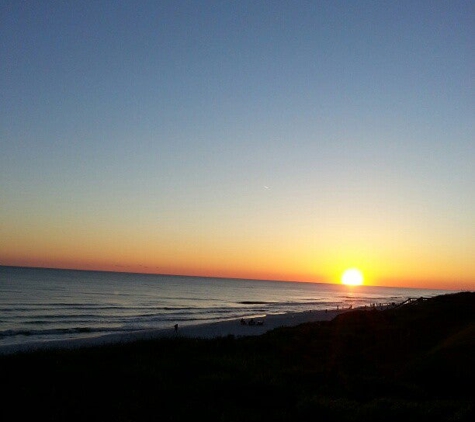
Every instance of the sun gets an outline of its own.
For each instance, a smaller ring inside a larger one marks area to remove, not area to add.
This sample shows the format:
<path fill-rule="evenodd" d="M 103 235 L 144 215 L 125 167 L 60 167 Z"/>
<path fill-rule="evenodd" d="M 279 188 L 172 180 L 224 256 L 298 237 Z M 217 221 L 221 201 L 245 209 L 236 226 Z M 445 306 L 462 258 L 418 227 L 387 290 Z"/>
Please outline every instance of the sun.
<path fill-rule="evenodd" d="M 362 285 L 364 280 L 363 275 L 360 270 L 359 270 L 355 268 L 351 268 L 346 270 L 343 272 L 341 279 L 342 284 L 347 285 Z"/>

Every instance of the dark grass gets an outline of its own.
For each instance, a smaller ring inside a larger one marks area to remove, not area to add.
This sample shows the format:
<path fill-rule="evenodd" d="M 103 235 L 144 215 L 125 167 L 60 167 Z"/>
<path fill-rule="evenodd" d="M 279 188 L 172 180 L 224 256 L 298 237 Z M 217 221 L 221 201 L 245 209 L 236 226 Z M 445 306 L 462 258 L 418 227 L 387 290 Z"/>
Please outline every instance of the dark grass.
<path fill-rule="evenodd" d="M 74 350 L 53 350 L 0 357 L 0 373 L 5 392 L 2 396 L 1 416 L 4 421 L 13 412 L 15 419 L 62 421 L 82 420 L 139 421 L 187 421 L 191 420 L 222 421 L 409 421 L 475 421 L 475 293 L 467 292 L 441 296 L 385 311 L 355 311 L 342 314 L 330 322 L 311 323 L 291 328 L 276 329 L 262 336 L 237 339 L 230 337 L 207 340 L 175 338 Z"/>

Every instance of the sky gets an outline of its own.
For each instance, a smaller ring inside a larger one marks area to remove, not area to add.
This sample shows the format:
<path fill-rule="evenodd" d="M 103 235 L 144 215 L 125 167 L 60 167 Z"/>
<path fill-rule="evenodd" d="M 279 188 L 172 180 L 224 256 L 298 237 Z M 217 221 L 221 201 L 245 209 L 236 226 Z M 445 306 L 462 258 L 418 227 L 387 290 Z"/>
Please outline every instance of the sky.
<path fill-rule="evenodd" d="M 471 1 L 93 1 L 0 1 L 0 265 L 11 265 L 337 283 L 344 268 L 357 267 L 364 273 L 365 284 L 475 290 L 475 3 Z"/>

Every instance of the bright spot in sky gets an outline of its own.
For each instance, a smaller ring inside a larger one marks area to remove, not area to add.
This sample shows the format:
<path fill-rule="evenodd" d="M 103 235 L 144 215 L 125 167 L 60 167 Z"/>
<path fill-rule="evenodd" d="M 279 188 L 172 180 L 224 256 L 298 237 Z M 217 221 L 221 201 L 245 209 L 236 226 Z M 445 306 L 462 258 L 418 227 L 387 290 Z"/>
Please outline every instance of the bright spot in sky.
<path fill-rule="evenodd" d="M 362 285 L 363 283 L 363 277 L 362 272 L 355 268 L 351 268 L 344 271 L 341 278 L 341 282 L 346 285 Z"/>

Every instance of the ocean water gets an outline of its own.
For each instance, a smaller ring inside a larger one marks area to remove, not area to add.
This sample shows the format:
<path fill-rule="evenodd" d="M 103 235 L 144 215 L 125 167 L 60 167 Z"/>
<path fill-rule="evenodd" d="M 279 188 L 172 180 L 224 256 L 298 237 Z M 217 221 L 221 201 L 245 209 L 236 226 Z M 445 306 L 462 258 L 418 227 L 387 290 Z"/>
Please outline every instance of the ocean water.
<path fill-rule="evenodd" d="M 10 267 L 0 266 L 0 346 L 25 345 L 33 342 L 93 337 L 113 333 L 126 333 L 138 330 L 171 328 L 176 322 L 181 326 L 220 321 L 238 318 L 314 310 L 332 309 L 351 306 L 355 307 L 374 304 L 399 303 L 409 298 L 428 297 L 448 293 L 448 291 L 437 290 L 377 287 L 364 286 L 350 287 L 341 285 L 289 282 L 230 279 L 67 270 Z"/>

